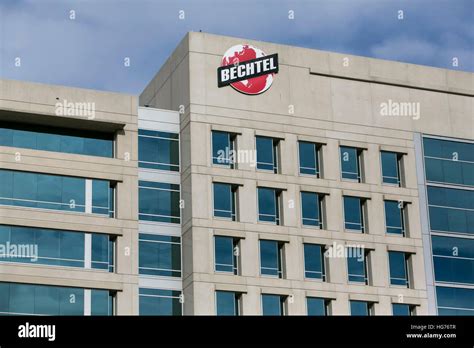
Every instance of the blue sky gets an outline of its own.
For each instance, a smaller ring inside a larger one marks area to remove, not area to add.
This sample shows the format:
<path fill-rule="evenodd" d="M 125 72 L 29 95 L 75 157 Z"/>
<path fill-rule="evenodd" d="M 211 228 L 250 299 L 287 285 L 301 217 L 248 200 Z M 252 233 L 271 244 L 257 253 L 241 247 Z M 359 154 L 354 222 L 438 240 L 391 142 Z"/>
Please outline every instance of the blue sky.
<path fill-rule="evenodd" d="M 352 54 L 466 71 L 474 71 L 474 0 L 221 0 L 0 0 L 0 77 L 5 78 L 137 94 L 141 92 L 182 38 L 189 31 L 199 31 Z M 15 57 L 21 57 L 21 67 L 15 67 Z M 124 67 L 124 57 L 130 57 L 130 67 Z M 294 20 L 287 19 L 289 10 L 294 11 Z M 398 20 L 398 10 L 403 10 L 404 20 Z M 459 67 L 452 67 L 453 57 L 458 59 Z M 70 10 L 75 10 L 76 19 L 70 20 Z M 178 19 L 180 9 L 184 11 L 185 19 Z"/>

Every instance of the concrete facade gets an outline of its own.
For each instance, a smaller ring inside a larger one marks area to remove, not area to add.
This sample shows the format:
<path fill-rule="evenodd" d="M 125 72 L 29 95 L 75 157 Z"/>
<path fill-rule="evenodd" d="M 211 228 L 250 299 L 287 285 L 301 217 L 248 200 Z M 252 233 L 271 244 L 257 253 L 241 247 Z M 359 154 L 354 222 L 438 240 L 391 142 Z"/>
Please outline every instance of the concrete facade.
<path fill-rule="evenodd" d="M 468 139 L 473 138 L 473 74 L 326 52 L 200 33 L 189 33 L 183 40 L 140 96 L 140 106 L 180 111 L 182 197 L 187 202 L 182 215 L 184 314 L 215 314 L 215 289 L 242 292 L 242 314 L 261 314 L 260 294 L 269 293 L 289 296 L 287 314 L 306 314 L 305 296 L 331 298 L 331 313 L 337 315 L 349 314 L 349 300 L 362 300 L 374 302 L 374 314 L 391 314 L 391 303 L 402 302 L 416 306 L 416 314 L 428 314 L 425 263 L 423 248 L 415 159 L 414 134 L 421 133 Z M 236 44 L 252 44 L 269 54 L 278 53 L 280 68 L 271 88 L 260 96 L 250 96 L 241 94 L 229 87 L 218 89 L 216 75 L 224 51 Z M 305 242 L 330 245 L 334 242 L 347 245 L 362 244 L 370 251 L 371 280 L 368 286 L 348 284 L 345 259 L 329 258 L 329 281 L 320 282 L 304 279 L 303 248 Z M 211 160 L 211 130 L 220 130 L 237 134 L 238 150 L 255 150 L 255 135 L 269 136 L 280 139 L 280 174 L 260 172 L 246 163 L 238 164 L 237 169 L 214 167 Z M 226 235 L 241 238 L 241 276 L 217 274 L 214 270 L 213 235 Z M 225 182 L 239 185 L 238 200 L 238 221 L 223 221 L 212 217 L 212 182 Z M 285 243 L 285 279 L 276 279 L 260 276 L 259 239 L 279 240 Z M 256 189 L 261 186 L 283 189 L 282 226 L 258 223 Z M 325 193 L 326 224 L 323 230 L 302 227 L 299 192 L 304 190 Z M 364 235 L 344 231 L 342 195 L 353 195 L 367 198 L 368 231 Z M 297 140 L 304 140 L 322 144 L 323 174 L 319 180 L 298 175 Z M 385 234 L 383 199 L 401 200 L 408 205 L 408 236 L 404 238 Z M 403 251 L 411 254 L 411 288 L 397 288 L 389 284 L 387 250 Z M 339 150 L 340 145 L 363 149 L 363 183 L 341 181 Z M 403 154 L 403 186 L 395 187 L 382 184 L 380 154 L 382 150 Z M 420 118 L 381 116 L 381 104 L 390 102 L 415 102 L 420 104 Z"/>

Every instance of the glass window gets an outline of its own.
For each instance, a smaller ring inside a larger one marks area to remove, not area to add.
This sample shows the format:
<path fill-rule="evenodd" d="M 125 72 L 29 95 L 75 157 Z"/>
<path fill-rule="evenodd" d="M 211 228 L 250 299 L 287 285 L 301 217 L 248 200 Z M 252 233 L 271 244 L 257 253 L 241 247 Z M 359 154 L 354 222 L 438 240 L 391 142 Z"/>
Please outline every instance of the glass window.
<path fill-rule="evenodd" d="M 358 197 L 344 196 L 344 225 L 346 230 L 357 231 L 361 233 L 365 233 L 364 212 L 364 206 L 365 200 Z"/>
<path fill-rule="evenodd" d="M 114 297 L 110 291 L 106 290 L 101 290 L 91 289 L 91 316 L 112 316 L 114 310 L 113 305 L 114 301 Z"/>
<path fill-rule="evenodd" d="M 383 183 L 401 186 L 401 175 L 400 166 L 401 154 L 396 153 L 392 152 L 383 151 L 381 152 L 382 174 L 382 179 Z"/>
<path fill-rule="evenodd" d="M 325 273 L 324 254 L 323 250 L 324 246 L 313 244 L 304 244 L 304 250 L 305 272 L 305 278 L 318 279 L 325 281 Z"/>
<path fill-rule="evenodd" d="M 285 315 L 285 306 L 286 296 L 278 295 L 262 294 L 262 311 L 264 316 L 281 316 Z"/>
<path fill-rule="evenodd" d="M 322 298 L 308 297 L 307 298 L 307 310 L 308 316 L 324 316 L 328 315 L 328 300 Z"/>
<path fill-rule="evenodd" d="M 148 275 L 174 277 L 181 277 L 181 248 L 180 237 L 176 237 L 168 236 L 139 233 L 139 274 Z"/>
<path fill-rule="evenodd" d="M 323 222 L 321 217 L 322 205 L 322 195 L 317 193 L 309 192 L 301 192 L 302 216 L 302 224 L 306 226 L 315 226 L 322 229 L 323 227 Z"/>
<path fill-rule="evenodd" d="M 470 143 L 430 138 L 424 137 L 423 142 L 424 156 L 425 162 L 426 180 L 430 182 L 437 182 L 461 185 L 467 185 L 474 186 L 474 143 Z"/>
<path fill-rule="evenodd" d="M 238 273 L 239 242 L 238 238 L 229 237 L 221 236 L 215 236 L 215 270 L 218 272 L 228 272 L 237 275 Z"/>
<path fill-rule="evenodd" d="M 361 154 L 361 150 L 353 147 L 349 147 L 341 146 L 340 148 L 341 166 L 341 170 L 342 178 L 356 181 L 361 183 L 361 162 L 360 158 Z"/>
<path fill-rule="evenodd" d="M 408 256 L 405 252 L 389 251 L 390 278 L 390 285 L 398 285 L 406 287 L 409 287 L 408 272 L 407 266 L 408 260 Z"/>
<path fill-rule="evenodd" d="M 274 276 L 279 278 L 283 278 L 282 262 L 283 254 L 283 243 L 276 241 L 264 240 L 260 240 L 260 250 L 261 272 L 262 275 Z"/>
<path fill-rule="evenodd" d="M 226 132 L 216 131 L 212 131 L 212 158 L 213 164 L 227 167 L 234 168 L 235 162 L 235 134 L 230 133 Z"/>
<path fill-rule="evenodd" d="M 257 136 L 256 138 L 257 160 L 257 169 L 271 171 L 278 174 L 278 150 L 279 140 L 277 139 L 267 137 Z"/>
<path fill-rule="evenodd" d="M 113 157 L 114 134 L 110 133 L 104 133 L 100 132 L 59 128 L 49 126 L 31 125 L 16 123 L 2 122 L 0 129 L 0 146 L 6 146 L 33 149 L 34 150 L 50 151 L 102 157 Z"/>
<path fill-rule="evenodd" d="M 474 240 L 465 238 L 457 238 L 438 236 L 432 236 L 433 262 L 434 262 L 435 280 L 438 282 L 446 282 L 466 284 L 474 284 Z"/>
<path fill-rule="evenodd" d="M 236 218 L 236 200 L 237 186 L 231 184 L 219 183 L 213 183 L 214 203 L 214 216 L 216 217 L 229 219 L 235 222 Z"/>
<path fill-rule="evenodd" d="M 405 234 L 405 223 L 404 214 L 405 216 L 404 208 L 404 204 L 401 202 L 385 200 L 387 201 L 384 201 L 385 211 L 386 233 L 402 235 L 403 237 Z"/>
<path fill-rule="evenodd" d="M 143 181 L 139 181 L 139 219 L 142 220 L 162 222 L 180 224 L 180 186 L 176 184 L 172 184 Z"/>
<path fill-rule="evenodd" d="M 139 129 L 138 133 L 139 167 L 153 169 L 179 172 L 179 134 L 173 133 Z"/>
<path fill-rule="evenodd" d="M 355 301 L 351 300 L 350 303 L 351 316 L 370 316 L 371 314 L 372 308 L 372 304 L 368 302 L 362 301 Z"/>
<path fill-rule="evenodd" d="M 92 245 L 91 256 L 91 264 L 92 268 L 97 269 L 102 269 L 107 270 L 110 272 L 114 272 L 115 256 L 115 238 L 111 236 L 103 234 L 99 234 L 93 233 L 91 240 Z"/>
<path fill-rule="evenodd" d="M 440 187 L 428 186 L 427 190 L 428 194 L 428 201 L 430 221 L 430 227 L 432 231 L 460 233 L 470 234 L 474 233 L 474 191 L 446 188 Z"/>
<path fill-rule="evenodd" d="M 92 252 L 92 268 L 97 268 L 107 270 L 113 273 L 114 267 L 114 259 L 107 256 L 110 250 L 114 248 L 113 243 L 108 235 L 96 234 L 92 234 L 92 240 L 91 245 L 85 246 L 85 233 L 59 230 L 3 225 L 0 225 L 0 245 L 14 245 L 18 247 L 4 256 L 0 254 L 0 262 L 14 262 L 58 266 L 74 267 L 85 268 L 85 250 L 91 248 Z M 97 254 L 104 252 L 106 256 L 104 260 L 97 260 Z M 104 240 L 106 243 L 98 243 L 99 240 Z"/>
<path fill-rule="evenodd" d="M 299 149 L 299 170 L 300 174 L 311 175 L 318 177 L 320 177 L 319 162 L 319 148 L 318 144 L 302 141 L 298 141 Z"/>
<path fill-rule="evenodd" d="M 367 258 L 367 253 L 363 248 L 353 247 L 349 247 L 347 250 L 348 277 L 349 282 L 355 282 L 359 283 L 368 284 Z"/>
<path fill-rule="evenodd" d="M 411 316 L 412 314 L 412 309 L 410 305 L 406 304 L 394 304 L 396 303 L 392 304 L 392 308 L 393 316 Z"/>
<path fill-rule="evenodd" d="M 155 289 L 143 288 L 139 288 L 139 315 L 144 316 L 178 316 L 182 315 L 181 291 Z"/>
<path fill-rule="evenodd" d="M 64 287 L 44 285 L 10 283 L 0 282 L 0 314 L 17 315 L 84 315 L 85 301 L 84 293 L 86 289 L 80 288 Z M 91 290 L 92 296 L 90 306 L 92 315 L 100 312 L 106 305 L 108 310 L 107 313 L 100 313 L 104 315 L 112 315 L 112 311 L 109 307 L 111 303 L 110 299 L 113 295 L 107 290 Z M 108 296 L 97 296 L 105 294 Z"/>
<path fill-rule="evenodd" d="M 235 292 L 223 291 L 216 291 L 216 314 L 219 316 L 236 316 L 240 315 L 240 294 Z"/>
<path fill-rule="evenodd" d="M 459 315 L 474 316 L 474 289 L 451 287 L 443 287 L 437 286 L 436 288 L 438 311 L 439 315 L 455 316 Z"/>
<path fill-rule="evenodd" d="M 258 187 L 258 205 L 259 211 L 258 215 L 261 222 L 270 222 L 280 226 L 280 197 L 281 191 L 276 189 L 268 188 L 264 188 Z"/>
<path fill-rule="evenodd" d="M 81 212 L 85 212 L 86 202 L 85 193 L 86 179 L 80 178 L 37 173 L 6 170 L 0 170 L 0 205 L 20 206 L 25 207 L 57 210 Z M 110 182 L 102 180 L 91 180 L 93 184 L 93 191 L 90 204 L 96 204 L 93 208 L 92 213 L 106 215 L 110 215 L 109 209 L 110 201 Z M 100 204 L 104 204 L 103 208 Z"/>

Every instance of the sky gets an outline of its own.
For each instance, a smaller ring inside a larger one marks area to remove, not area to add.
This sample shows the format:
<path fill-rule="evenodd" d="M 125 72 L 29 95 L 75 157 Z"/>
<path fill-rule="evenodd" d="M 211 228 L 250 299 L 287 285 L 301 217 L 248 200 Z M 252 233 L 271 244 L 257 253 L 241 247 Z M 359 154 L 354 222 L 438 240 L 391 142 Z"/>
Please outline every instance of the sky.
<path fill-rule="evenodd" d="M 139 95 L 188 31 L 198 31 L 290 45 L 465 71 L 474 72 L 474 0 L 226 0 L 0 0 L 0 78 L 111 91 Z M 129 58 L 129 67 L 123 63 Z M 295 15 L 291 20 L 289 11 Z M 452 65 L 457 60 L 457 66 Z"/>

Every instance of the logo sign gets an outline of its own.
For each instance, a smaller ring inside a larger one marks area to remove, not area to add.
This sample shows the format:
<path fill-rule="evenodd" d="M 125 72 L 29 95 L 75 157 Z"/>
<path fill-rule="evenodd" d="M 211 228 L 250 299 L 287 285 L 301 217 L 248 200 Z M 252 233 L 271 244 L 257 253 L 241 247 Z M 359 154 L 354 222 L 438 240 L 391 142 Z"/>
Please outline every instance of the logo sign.
<path fill-rule="evenodd" d="M 278 73 L 278 54 L 266 55 L 262 50 L 250 45 L 237 45 L 228 49 L 222 58 L 221 65 L 218 69 L 218 87 L 224 87 L 229 85 L 239 92 L 250 95 L 257 95 L 262 93 L 269 89 L 273 82 L 274 74 Z"/>

